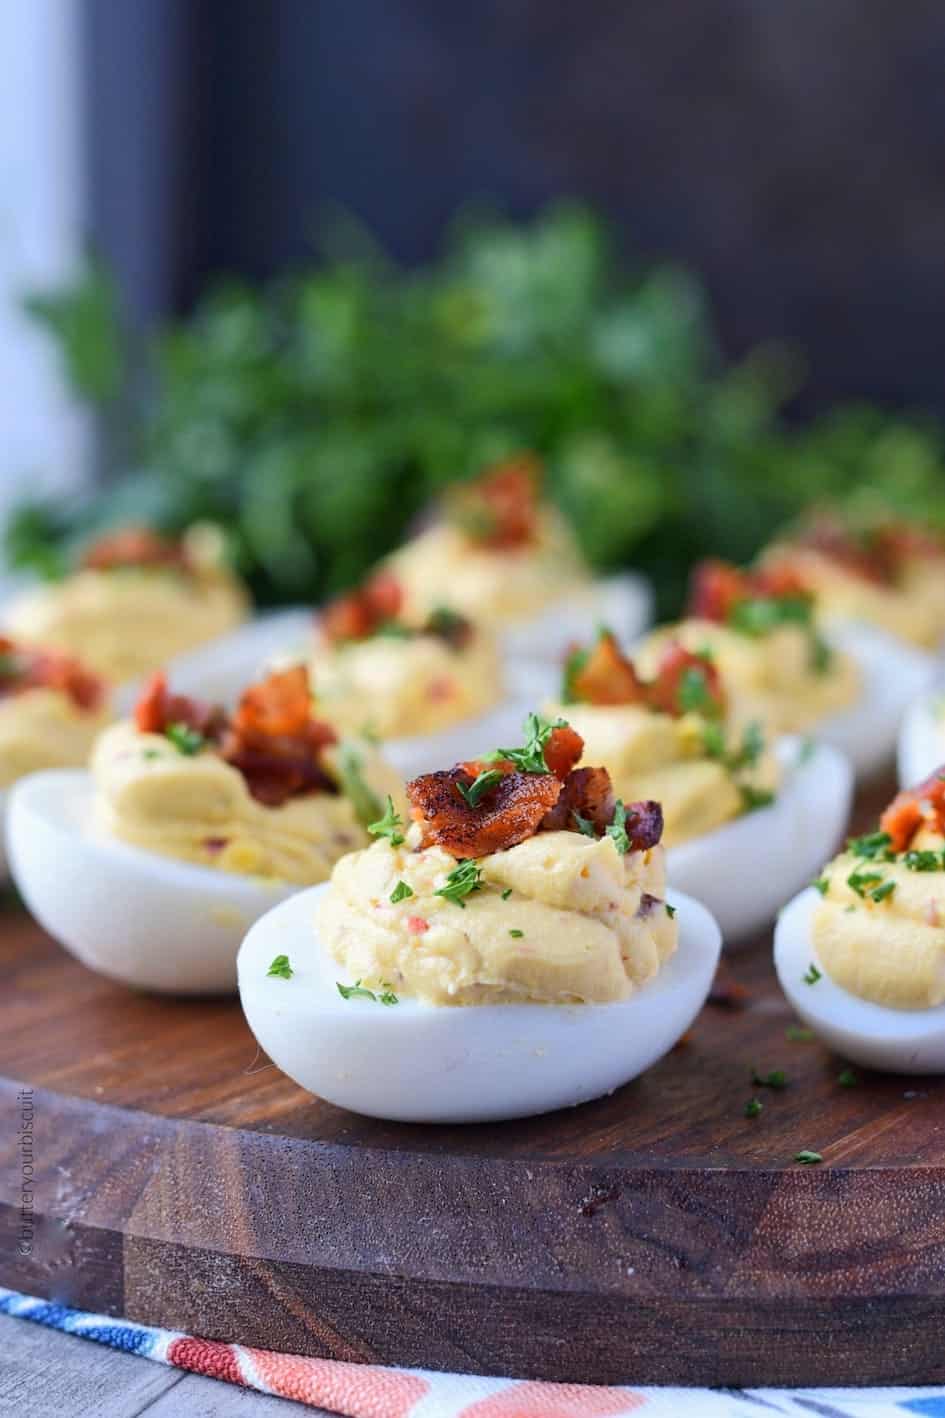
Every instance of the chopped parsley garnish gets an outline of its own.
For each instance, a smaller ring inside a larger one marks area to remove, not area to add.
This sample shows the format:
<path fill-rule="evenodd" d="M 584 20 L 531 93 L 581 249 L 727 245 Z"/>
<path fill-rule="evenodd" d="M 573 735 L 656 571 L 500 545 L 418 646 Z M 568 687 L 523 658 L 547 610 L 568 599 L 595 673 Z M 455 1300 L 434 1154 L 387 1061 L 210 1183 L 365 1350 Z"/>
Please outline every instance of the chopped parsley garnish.
<path fill-rule="evenodd" d="M 777 1091 L 785 1089 L 789 1081 L 783 1070 L 774 1070 L 765 1075 L 761 1075 L 757 1070 L 752 1070 L 751 1081 L 756 1087 L 765 1087 Z"/>
<path fill-rule="evenodd" d="M 408 883 L 401 879 L 397 883 L 389 898 L 391 903 L 396 904 L 408 898 L 413 897 L 415 893 Z"/>
<path fill-rule="evenodd" d="M 829 670 L 833 657 L 833 653 L 829 644 L 817 631 L 812 629 L 810 635 L 810 666 L 815 674 L 824 674 Z"/>
<path fill-rule="evenodd" d="M 684 713 L 692 712 L 713 715 L 717 712 L 717 706 L 709 688 L 706 670 L 698 666 L 689 665 L 685 670 L 679 681 L 678 692 L 678 703 L 680 710 Z"/>
<path fill-rule="evenodd" d="M 336 987 L 342 999 L 362 998 L 388 1006 L 399 1003 L 398 998 L 389 985 L 384 984 L 380 994 L 362 986 L 360 979 L 350 986 L 346 986 L 336 981 Z"/>
<path fill-rule="evenodd" d="M 891 861 L 895 859 L 895 853 L 890 850 L 891 836 L 885 832 L 877 831 L 872 833 L 848 839 L 846 846 L 847 851 L 854 856 L 869 860 L 880 860 Z"/>
<path fill-rule="evenodd" d="M 821 1163 L 823 1159 L 822 1155 L 818 1152 L 806 1149 L 803 1149 L 796 1154 L 794 1160 L 801 1165 L 815 1165 Z"/>
<path fill-rule="evenodd" d="M 539 714 L 532 712 L 526 718 L 524 726 L 525 744 L 520 748 L 500 748 L 492 753 L 483 756 L 482 762 L 506 760 L 512 763 L 519 771 L 544 774 L 549 771 L 544 756 L 544 749 L 554 729 L 567 727 L 566 721 L 560 718 L 553 721 L 548 720 Z"/>
<path fill-rule="evenodd" d="M 613 818 L 609 826 L 605 830 L 605 835 L 611 838 L 615 843 L 619 853 L 623 855 L 630 851 L 631 845 L 626 829 L 626 812 L 623 802 L 618 799 L 616 803 Z"/>
<path fill-rule="evenodd" d="M 165 755 L 153 748 L 143 750 L 143 758 L 147 761 L 152 761 L 160 759 Z"/>
<path fill-rule="evenodd" d="M 745 728 L 741 743 L 737 749 L 729 756 L 728 763 L 730 770 L 736 771 L 756 764 L 764 749 L 764 735 L 760 724 L 756 721 L 752 721 Z"/>
<path fill-rule="evenodd" d="M 482 887 L 481 870 L 472 859 L 460 863 L 450 871 L 443 886 L 438 889 L 434 894 L 442 897 L 465 909 L 465 897 Z"/>
<path fill-rule="evenodd" d="M 812 882 L 812 886 L 823 896 L 827 895 L 830 883 L 829 878 L 825 877 L 821 877 Z"/>
<path fill-rule="evenodd" d="M 580 815 L 576 810 L 572 810 L 572 818 L 581 833 L 586 836 L 592 838 L 596 838 L 597 834 L 593 824 L 590 820 Z"/>
<path fill-rule="evenodd" d="M 415 631 L 394 619 L 390 619 L 382 622 L 377 626 L 374 632 L 376 636 L 399 639 L 406 639 L 414 637 Z"/>
<path fill-rule="evenodd" d="M 793 1042 L 811 1042 L 815 1037 L 812 1030 L 803 1026 L 793 1025 L 787 1028 L 785 1032 L 786 1039 Z"/>
<path fill-rule="evenodd" d="M 703 750 L 708 757 L 725 760 L 727 751 L 724 732 L 720 724 L 716 722 L 706 722 L 703 727 Z"/>
<path fill-rule="evenodd" d="M 807 972 L 802 977 L 803 982 L 812 986 L 822 979 L 822 973 L 814 963 L 810 962 Z"/>
<path fill-rule="evenodd" d="M 378 837 L 388 837 L 392 847 L 400 846 L 405 840 L 403 833 L 403 823 L 399 815 L 395 812 L 391 796 L 388 794 L 386 810 L 380 819 L 367 825 L 368 834 Z"/>
<path fill-rule="evenodd" d="M 856 870 L 847 877 L 847 885 L 858 895 L 862 898 L 875 886 L 883 881 L 881 872 L 864 872 Z"/>
<path fill-rule="evenodd" d="M 743 810 L 748 813 L 768 806 L 774 801 L 775 795 L 773 791 L 766 789 L 760 789 L 750 785 L 740 783 L 739 792 L 741 797 Z"/>
<path fill-rule="evenodd" d="M 730 609 L 726 619 L 732 628 L 744 634 L 757 637 L 766 636 L 778 627 L 785 624 L 809 625 L 812 617 L 812 604 L 809 598 L 796 596 L 747 598 L 737 602 Z"/>
<path fill-rule="evenodd" d="M 467 785 L 457 780 L 456 786 L 460 794 L 470 808 L 477 807 L 482 798 L 487 794 L 500 782 L 504 775 L 501 770 L 493 769 L 480 772 L 471 785 Z"/>
<path fill-rule="evenodd" d="M 755 1118 L 759 1116 L 763 1110 L 764 1104 L 758 1099 L 753 1097 L 745 1103 L 744 1112 L 745 1118 Z"/>
<path fill-rule="evenodd" d="M 501 899 L 504 901 L 509 899 L 512 894 L 513 889 L 510 887 L 504 890 L 501 894 Z"/>
<path fill-rule="evenodd" d="M 903 863 L 907 869 L 918 872 L 927 872 L 945 869 L 945 853 L 928 850 L 917 850 L 913 849 L 906 852 L 902 858 Z"/>
<path fill-rule="evenodd" d="M 575 687 L 577 679 L 586 665 L 590 657 L 590 649 L 582 647 L 577 647 L 569 653 L 564 664 L 562 679 L 562 702 L 569 704 L 577 701 Z"/>
<path fill-rule="evenodd" d="M 275 956 L 271 963 L 267 972 L 267 976 L 288 979 L 292 978 L 294 972 L 291 966 L 289 958 L 286 954 L 280 954 Z"/>
<path fill-rule="evenodd" d="M 848 1088 L 857 1086 L 859 1082 L 859 1078 L 853 1069 L 846 1067 L 837 1075 L 837 1082 L 841 1087 Z"/>
<path fill-rule="evenodd" d="M 524 936 L 524 932 L 520 929 L 513 929 L 515 928 L 509 930 L 510 937 L 517 938 L 521 938 Z"/>
<path fill-rule="evenodd" d="M 337 759 L 337 769 L 338 783 L 345 797 L 349 800 L 359 824 L 369 830 L 368 825 L 380 817 L 382 810 L 382 805 L 374 793 L 364 780 L 360 755 L 348 743 L 342 742 Z"/>
<path fill-rule="evenodd" d="M 676 908 L 669 903 L 664 903 L 666 913 L 672 920 L 676 914 Z"/>
<path fill-rule="evenodd" d="M 874 902 L 879 903 L 891 897 L 896 888 L 896 882 L 891 880 L 883 883 L 869 893 L 871 898 Z"/>
<path fill-rule="evenodd" d="M 181 754 L 187 756 L 194 756 L 202 750 L 206 743 L 206 738 L 202 733 L 182 722 L 175 722 L 165 726 L 165 735 Z"/>

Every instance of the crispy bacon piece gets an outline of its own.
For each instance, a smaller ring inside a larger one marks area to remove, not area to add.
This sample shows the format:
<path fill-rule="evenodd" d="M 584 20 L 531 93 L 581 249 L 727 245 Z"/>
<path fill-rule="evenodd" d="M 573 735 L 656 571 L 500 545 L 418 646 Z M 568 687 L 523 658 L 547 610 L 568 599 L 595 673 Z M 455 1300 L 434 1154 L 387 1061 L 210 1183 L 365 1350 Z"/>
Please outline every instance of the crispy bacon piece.
<path fill-rule="evenodd" d="M 543 757 L 548 768 L 559 780 L 564 781 L 581 758 L 584 747 L 584 739 L 569 725 L 565 724 L 554 728 L 546 741 L 543 751 Z"/>
<path fill-rule="evenodd" d="M 560 796 L 556 804 L 541 821 L 540 831 L 578 830 L 576 815 L 591 823 L 598 835 L 602 835 L 606 827 L 612 822 L 615 809 L 615 798 L 609 773 L 605 768 L 584 767 L 573 769 L 564 780 Z"/>
<path fill-rule="evenodd" d="M 335 642 L 366 639 L 375 633 L 381 625 L 395 620 L 402 609 L 403 591 L 396 577 L 388 571 L 378 571 L 362 586 L 337 598 L 326 606 L 321 616 L 321 629 L 326 638 Z"/>
<path fill-rule="evenodd" d="M 453 768 L 420 776 L 407 784 L 407 793 L 412 817 L 422 826 L 421 846 L 439 845 L 459 859 L 480 857 L 511 847 L 533 835 L 562 792 L 562 783 L 552 774 L 539 774 L 508 771 L 491 791 L 474 807 L 469 806 L 458 791 L 457 783 L 469 787 L 475 779 L 463 764 Z"/>
<path fill-rule="evenodd" d="M 894 569 L 883 556 L 878 545 L 870 546 L 868 542 L 856 537 L 852 532 L 831 517 L 819 517 L 801 530 L 794 540 L 799 547 L 815 551 L 855 575 L 878 584 L 888 583 L 893 577 Z"/>
<path fill-rule="evenodd" d="M 648 701 L 652 707 L 677 717 L 691 709 L 711 717 L 724 712 L 726 699 L 724 689 L 717 666 L 709 660 L 690 651 L 677 642 L 670 642 L 665 648 L 655 678 L 648 687 Z M 688 675 L 696 690 L 692 703 L 686 703 L 682 691 Z M 699 677 L 704 688 L 704 694 L 699 691 L 695 676 Z"/>
<path fill-rule="evenodd" d="M 66 694 L 79 709 L 92 712 L 101 708 L 105 695 L 105 683 L 101 678 L 85 668 L 78 659 L 63 652 L 18 645 L 8 637 L 0 636 L 0 697 L 18 694 L 34 688 L 47 688 Z"/>
<path fill-rule="evenodd" d="M 871 535 L 871 544 L 881 563 L 888 568 L 891 574 L 898 574 L 909 560 L 920 558 L 940 558 L 945 556 L 945 542 L 940 533 L 929 528 L 907 523 L 888 523 L 875 529 Z"/>
<path fill-rule="evenodd" d="M 899 792 L 880 817 L 880 830 L 889 834 L 891 851 L 898 852 L 906 851 L 919 828 L 928 822 L 940 833 L 945 833 L 945 765 L 916 786 Z M 931 810 L 931 818 L 926 817 L 922 809 L 926 803 Z"/>
<path fill-rule="evenodd" d="M 576 700 L 596 705 L 622 705 L 647 702 L 647 687 L 628 658 L 623 655 L 612 632 L 602 631 L 583 665 L 571 677 L 570 690 Z"/>
<path fill-rule="evenodd" d="M 538 458 L 530 453 L 521 453 L 487 469 L 471 484 L 454 490 L 449 505 L 452 516 L 471 539 L 481 545 L 496 548 L 508 548 L 522 545 L 534 540 L 537 525 L 542 468 Z"/>
<path fill-rule="evenodd" d="M 221 745 L 221 756 L 241 772 L 253 797 L 268 806 L 279 806 L 291 797 L 315 791 L 337 793 L 337 784 L 321 762 L 322 749 L 336 742 L 336 734 L 329 725 L 314 718 L 307 670 L 301 665 L 270 675 L 244 693 Z"/>
<path fill-rule="evenodd" d="M 187 573 L 192 570 L 182 542 L 162 535 L 147 527 L 132 525 L 102 536 L 86 549 L 81 565 L 87 569 L 102 570 L 141 567 L 161 567 Z"/>
<path fill-rule="evenodd" d="M 139 732 L 163 734 L 171 724 L 182 724 L 212 740 L 219 738 L 226 723 L 226 716 L 222 707 L 186 696 L 173 694 L 169 691 L 165 672 L 157 672 L 152 676 L 138 700 L 134 712 L 135 725 Z"/>
<path fill-rule="evenodd" d="M 626 807 L 626 831 L 633 851 L 647 850 L 654 847 L 660 842 L 663 831 L 663 814 L 661 804 L 655 801 L 648 800 L 631 804 Z"/>
<path fill-rule="evenodd" d="M 746 575 L 736 566 L 718 559 L 707 559 L 696 564 L 691 573 L 689 585 L 688 613 L 694 617 L 720 623 L 724 622 L 735 605 L 751 595 Z"/>

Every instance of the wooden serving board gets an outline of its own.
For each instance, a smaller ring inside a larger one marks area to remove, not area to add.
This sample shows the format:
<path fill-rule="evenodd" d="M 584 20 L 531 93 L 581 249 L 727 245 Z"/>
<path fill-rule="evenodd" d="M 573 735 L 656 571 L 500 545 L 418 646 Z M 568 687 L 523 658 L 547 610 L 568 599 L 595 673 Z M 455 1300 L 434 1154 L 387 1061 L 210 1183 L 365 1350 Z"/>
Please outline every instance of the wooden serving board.
<path fill-rule="evenodd" d="M 731 958 L 717 1002 L 708 1005 L 685 1043 L 645 1076 L 602 1102 L 524 1122 L 457 1128 L 381 1124 L 314 1101 L 260 1057 L 236 1003 L 163 1001 L 110 985 L 75 963 L 10 904 L 0 922 L 0 1138 L 0 1284 L 80 1306 L 227 1340 L 316 1356 L 575 1381 L 716 1384 L 885 1384 L 945 1381 L 945 1084 L 866 1074 L 855 1088 L 836 1083 L 842 1063 L 817 1044 L 785 1038 L 793 1016 L 775 984 L 766 941 Z M 23 1082 L 33 1088 L 35 1228 L 28 1254 L 22 1254 L 18 1093 Z M 752 1087 L 752 1068 L 788 1073 L 783 1091 Z M 804 1147 L 824 1154 L 822 1167 L 802 1167 L 792 1159 Z M 743 1105 L 755 1094 L 765 1102 L 760 1118 L 746 1119 Z M 732 999 L 733 977 L 749 992 Z"/>

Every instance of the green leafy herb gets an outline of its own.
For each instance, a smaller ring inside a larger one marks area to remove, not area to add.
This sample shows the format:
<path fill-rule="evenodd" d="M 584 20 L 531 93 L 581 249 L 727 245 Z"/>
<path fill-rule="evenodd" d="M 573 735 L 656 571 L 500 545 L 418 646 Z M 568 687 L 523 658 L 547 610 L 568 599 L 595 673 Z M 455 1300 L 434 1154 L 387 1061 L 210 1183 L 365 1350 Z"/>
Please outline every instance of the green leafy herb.
<path fill-rule="evenodd" d="M 764 1105 L 759 1099 L 753 1097 L 745 1103 L 744 1112 L 744 1117 L 753 1119 L 757 1117 L 762 1113 Z"/>
<path fill-rule="evenodd" d="M 691 712 L 714 715 L 716 711 L 716 705 L 709 688 L 706 670 L 697 666 L 690 665 L 685 670 L 679 681 L 678 694 L 678 706 L 683 713 Z"/>
<path fill-rule="evenodd" d="M 554 729 L 567 727 L 566 721 L 561 718 L 551 721 L 532 711 L 527 717 L 524 726 L 525 745 L 519 748 L 501 748 L 483 757 L 484 762 L 508 760 L 520 771 L 525 772 L 546 774 L 548 770 L 544 755 L 544 749 Z"/>
<path fill-rule="evenodd" d="M 504 901 L 509 899 L 512 894 L 513 889 L 510 887 L 502 891 L 501 895 L 501 899 Z"/>
<path fill-rule="evenodd" d="M 165 756 L 161 752 L 153 748 L 148 748 L 143 751 L 142 757 L 147 761 L 152 761 L 160 759 Z"/>
<path fill-rule="evenodd" d="M 856 870 L 847 877 L 847 884 L 860 898 L 865 898 L 867 892 L 883 880 L 882 873 L 878 872 L 865 872 Z"/>
<path fill-rule="evenodd" d="M 765 742 L 762 727 L 757 721 L 752 721 L 745 727 L 741 743 L 735 751 L 729 756 L 728 765 L 732 772 L 737 772 L 755 765 L 763 752 Z"/>
<path fill-rule="evenodd" d="M 389 898 L 391 903 L 396 904 L 404 900 L 414 896 L 415 893 L 408 883 L 401 879 L 397 883 Z"/>
<path fill-rule="evenodd" d="M 814 963 L 810 962 L 807 972 L 802 977 L 803 983 L 813 986 L 822 979 L 822 973 Z"/>
<path fill-rule="evenodd" d="M 590 658 L 591 650 L 585 647 L 577 647 L 568 654 L 563 668 L 561 694 L 563 703 L 568 704 L 576 702 L 577 696 L 575 687 L 577 679 Z"/>
<path fill-rule="evenodd" d="M 871 898 L 874 902 L 879 903 L 891 897 L 895 891 L 896 887 L 896 881 L 888 880 L 877 887 L 869 893 Z"/>
<path fill-rule="evenodd" d="M 442 897 L 465 909 L 465 897 L 482 887 L 482 871 L 473 860 L 468 860 L 460 863 L 450 871 L 443 885 L 434 894 Z"/>
<path fill-rule="evenodd" d="M 719 722 L 707 721 L 702 727 L 703 750 L 708 757 L 720 760 L 726 760 L 727 750 L 724 731 Z"/>
<path fill-rule="evenodd" d="M 508 933 L 511 937 L 516 938 L 521 938 L 524 936 L 524 932 L 520 929 L 510 929 Z"/>
<path fill-rule="evenodd" d="M 382 806 L 377 797 L 364 779 L 361 757 L 349 742 L 343 740 L 336 760 L 339 785 L 343 794 L 349 800 L 359 824 L 369 831 L 369 825 L 381 816 Z"/>
<path fill-rule="evenodd" d="M 859 1078 L 852 1068 L 846 1067 L 837 1075 L 837 1083 L 842 1087 L 847 1088 L 856 1087 L 859 1083 Z"/>
<path fill-rule="evenodd" d="M 291 966 L 289 958 L 286 954 L 278 954 L 273 959 L 267 971 L 267 976 L 288 979 L 292 978 L 294 972 Z"/>
<path fill-rule="evenodd" d="M 502 779 L 504 775 L 501 770 L 482 770 L 469 786 L 457 780 L 456 786 L 460 794 L 470 808 L 476 808 L 483 797 L 487 795 Z"/>
<path fill-rule="evenodd" d="M 828 671 L 833 661 L 833 652 L 828 642 L 815 629 L 811 628 L 809 638 L 810 667 L 815 674 L 822 675 Z"/>
<path fill-rule="evenodd" d="M 814 1165 L 822 1163 L 823 1159 L 822 1155 L 818 1152 L 806 1149 L 803 1149 L 796 1154 L 794 1160 L 801 1165 Z"/>
<path fill-rule="evenodd" d="M 744 634 L 756 637 L 766 636 L 779 627 L 786 624 L 810 625 L 812 615 L 812 604 L 808 597 L 792 596 L 747 598 L 737 602 L 731 608 L 727 617 L 728 624 L 734 629 Z"/>
<path fill-rule="evenodd" d="M 398 996 L 394 993 L 390 985 L 385 984 L 382 991 L 378 996 L 378 1001 L 381 1005 L 390 1006 L 398 1004 L 399 1002 Z"/>
<path fill-rule="evenodd" d="M 786 1088 L 789 1080 L 783 1070 L 774 1070 L 765 1075 L 761 1075 L 757 1070 L 752 1070 L 751 1081 L 755 1086 L 768 1088 L 776 1091 L 780 1091 Z"/>
<path fill-rule="evenodd" d="M 399 999 L 388 984 L 384 984 L 379 994 L 363 986 L 360 979 L 352 985 L 344 985 L 336 981 L 336 987 L 341 997 L 346 1000 L 361 998 L 387 1006 L 399 1004 Z"/>
<path fill-rule="evenodd" d="M 906 851 L 901 860 L 907 869 L 917 872 L 930 872 L 945 868 L 945 853 L 931 850 L 913 850 Z"/>
<path fill-rule="evenodd" d="M 821 877 L 812 882 L 813 887 L 824 897 L 828 894 L 830 882 L 828 877 Z"/>
<path fill-rule="evenodd" d="M 739 784 L 739 789 L 743 810 L 748 813 L 768 806 L 774 801 L 775 795 L 773 791 L 765 789 L 760 789 L 748 784 Z"/>
<path fill-rule="evenodd" d="M 848 852 L 855 856 L 869 860 L 882 860 L 891 861 L 895 859 L 895 854 L 890 849 L 891 837 L 888 833 L 877 831 L 872 833 L 848 839 L 846 846 Z"/>
<path fill-rule="evenodd" d="M 580 815 L 576 810 L 572 810 L 572 818 L 581 833 L 586 836 L 592 838 L 596 838 L 597 834 L 593 823 L 588 819 Z"/>
<path fill-rule="evenodd" d="M 618 799 L 616 803 L 612 822 L 605 828 L 605 835 L 611 838 L 615 843 L 619 852 L 623 855 L 630 851 L 631 845 L 626 829 L 626 812 L 623 802 Z"/>
<path fill-rule="evenodd" d="M 676 908 L 669 903 L 664 903 L 666 913 L 672 920 L 676 914 Z"/>
<path fill-rule="evenodd" d="M 378 820 L 367 825 L 368 834 L 378 837 L 388 837 L 392 847 L 400 846 L 405 840 L 403 833 L 403 823 L 399 815 L 395 812 L 392 798 L 388 794 L 386 808 L 382 817 Z"/>
<path fill-rule="evenodd" d="M 815 1037 L 813 1031 L 806 1027 L 795 1025 L 791 1025 L 786 1029 L 785 1034 L 786 1039 L 793 1042 L 811 1042 Z"/>
<path fill-rule="evenodd" d="M 182 722 L 175 722 L 165 726 L 165 735 L 183 756 L 195 756 L 204 748 L 207 741 L 204 735 Z"/>

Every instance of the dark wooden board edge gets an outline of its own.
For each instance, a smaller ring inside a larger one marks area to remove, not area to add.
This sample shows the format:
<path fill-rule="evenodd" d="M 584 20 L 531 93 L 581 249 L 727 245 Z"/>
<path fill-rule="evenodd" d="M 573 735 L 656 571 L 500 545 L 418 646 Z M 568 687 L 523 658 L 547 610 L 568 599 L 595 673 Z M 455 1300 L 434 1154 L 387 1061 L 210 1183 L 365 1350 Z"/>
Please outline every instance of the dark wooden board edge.
<path fill-rule="evenodd" d="M 5 1149 L 0 1182 L 0 1283 L 61 1302 L 216 1338 L 321 1357 L 573 1381 L 755 1385 L 928 1383 L 945 1379 L 940 1339 L 945 1312 L 945 1168 L 725 1169 L 448 1157 L 358 1149 L 147 1115 L 39 1090 L 34 1093 L 34 1233 L 28 1255 L 20 1251 L 20 1156 Z M 3 1119 L 15 1117 L 19 1084 L 0 1081 Z"/>

